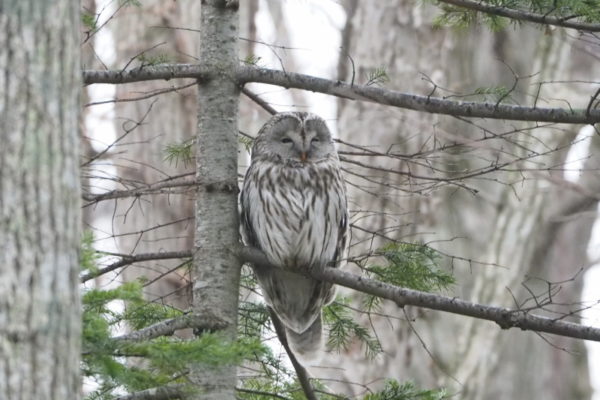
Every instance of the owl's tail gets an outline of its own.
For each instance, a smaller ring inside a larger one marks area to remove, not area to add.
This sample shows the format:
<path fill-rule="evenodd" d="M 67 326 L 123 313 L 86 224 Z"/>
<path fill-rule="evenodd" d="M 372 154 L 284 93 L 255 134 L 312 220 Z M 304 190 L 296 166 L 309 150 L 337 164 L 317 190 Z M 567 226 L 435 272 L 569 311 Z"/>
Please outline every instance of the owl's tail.
<path fill-rule="evenodd" d="M 286 327 L 286 334 L 290 348 L 300 363 L 304 366 L 313 363 L 319 362 L 323 354 L 323 333 L 321 316 L 320 314 L 308 329 L 301 333 L 298 333 Z"/>

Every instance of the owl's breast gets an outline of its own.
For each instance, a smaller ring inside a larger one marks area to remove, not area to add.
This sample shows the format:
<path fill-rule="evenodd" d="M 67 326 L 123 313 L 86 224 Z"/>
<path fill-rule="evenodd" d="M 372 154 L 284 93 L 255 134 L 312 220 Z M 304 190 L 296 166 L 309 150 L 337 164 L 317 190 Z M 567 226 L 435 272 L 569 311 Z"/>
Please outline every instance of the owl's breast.
<path fill-rule="evenodd" d="M 344 190 L 327 174 L 320 170 L 318 166 L 312 165 L 304 168 L 279 166 L 267 170 L 257 176 L 258 185 L 253 188 L 247 188 L 251 222 L 259 245 L 273 263 L 288 269 L 303 269 L 323 265 L 333 260 L 335 256 L 339 233 L 337 228 L 345 210 L 345 199 Z"/>

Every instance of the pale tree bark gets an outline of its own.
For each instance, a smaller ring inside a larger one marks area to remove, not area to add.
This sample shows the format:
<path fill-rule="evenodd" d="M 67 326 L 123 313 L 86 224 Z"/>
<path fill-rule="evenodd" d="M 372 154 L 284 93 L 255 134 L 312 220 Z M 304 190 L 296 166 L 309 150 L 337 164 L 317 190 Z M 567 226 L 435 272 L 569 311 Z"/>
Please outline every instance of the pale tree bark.
<path fill-rule="evenodd" d="M 156 90 L 192 85 L 160 96 L 132 102 L 120 102 L 115 104 L 115 125 L 117 138 L 130 131 L 113 150 L 113 159 L 118 168 L 119 184 L 118 189 L 140 186 L 144 183 L 153 183 L 186 173 L 193 175 L 193 162 L 170 162 L 165 159 L 167 146 L 182 143 L 194 137 L 197 103 L 192 79 L 168 82 L 155 81 L 117 86 L 117 99 L 141 97 Z M 196 62 L 197 33 L 176 28 L 188 28 L 197 29 L 200 12 L 200 2 L 192 0 L 172 2 L 154 0 L 146 1 L 139 7 L 131 6 L 121 9 L 105 29 L 112 29 L 115 39 L 117 56 L 114 67 L 121 68 L 131 62 L 130 66 L 139 66 L 149 62 L 154 58 L 163 57 L 170 62 Z M 189 190 L 183 193 L 170 195 L 162 194 L 122 200 L 116 203 L 112 224 L 116 233 L 121 235 L 118 240 L 119 251 L 126 254 L 188 250 L 192 247 L 193 229 L 193 191 Z M 176 268 L 182 264 L 182 260 L 152 261 L 126 268 L 124 276 L 127 281 L 144 277 L 152 283 L 144 289 L 149 299 L 159 299 L 180 308 L 187 308 L 190 304 L 189 280 L 185 268 Z"/>
<path fill-rule="evenodd" d="M 236 337 L 239 284 L 241 263 L 234 250 L 239 243 L 238 220 L 238 156 L 236 150 L 238 146 L 238 104 L 239 88 L 235 79 L 235 73 L 238 62 L 238 23 L 237 1 L 205 0 L 201 10 L 201 33 L 200 60 L 211 72 L 209 80 L 199 82 L 198 91 L 199 110 L 196 160 L 198 187 L 196 203 L 196 222 L 193 269 L 193 310 L 195 314 L 213 317 L 229 340 Z M 217 368 L 203 365 L 194 365 L 190 379 L 205 392 L 199 395 L 198 399 L 235 399 L 236 365 L 225 365 Z"/>
<path fill-rule="evenodd" d="M 0 265 L 0 399 L 78 399 L 80 391 L 79 362 L 81 325 L 78 274 L 79 270 L 78 253 L 80 241 L 80 207 L 78 114 L 81 89 L 79 19 L 79 2 L 67 0 L 0 1 L 0 143 Z"/>
<path fill-rule="evenodd" d="M 567 314 L 578 308 L 582 281 L 578 273 L 587 263 L 586 245 L 589 240 L 593 219 L 585 222 L 580 219 L 577 224 L 577 235 L 567 236 L 573 225 L 561 225 L 578 213 L 595 207 L 598 202 L 591 197 L 567 190 L 564 184 L 549 184 L 552 174 L 532 174 L 516 172 L 504 174 L 502 178 L 513 182 L 525 180 L 516 187 L 505 187 L 500 193 L 494 210 L 495 220 L 489 225 L 493 230 L 484 244 L 483 260 L 506 268 L 486 268 L 476 275 L 471 295 L 473 300 L 487 303 L 511 305 L 528 297 L 530 293 L 522 288 L 521 282 L 543 299 L 548 291 L 548 282 L 564 281 L 561 292 L 554 295 L 552 301 L 565 307 L 548 306 L 556 312 L 549 315 Z M 585 348 L 582 343 L 564 339 L 546 338 L 551 344 L 540 338 L 528 335 L 503 335 L 496 330 L 468 321 L 459 332 L 462 342 L 457 357 L 456 377 L 464 384 L 461 389 L 465 398 L 535 396 L 552 399 L 573 398 L 589 398 L 591 393 Z M 570 54 L 572 42 L 559 34 L 541 36 L 536 44 L 531 72 L 538 71 L 540 82 L 572 78 L 577 54 Z M 533 151 L 543 152 L 548 148 L 565 148 L 535 160 L 543 165 L 563 165 L 569 142 L 576 136 L 576 126 L 559 132 L 543 129 L 532 130 L 526 149 L 516 152 Z M 584 92 L 550 92 L 550 88 L 540 90 L 541 97 L 552 97 L 574 102 L 580 96 L 585 96 Z M 597 186 L 590 178 L 591 170 L 585 173 L 584 190 L 592 194 L 597 193 Z M 597 159 L 591 158 L 585 167 L 597 168 Z M 555 380 L 558 375 L 562 377 L 561 387 L 548 383 Z M 514 46 L 513 41 L 518 39 L 509 37 L 506 46 Z M 507 378 L 516 385 L 501 385 Z M 559 178 L 561 174 L 555 173 L 554 178 Z M 529 281 L 528 276 L 538 278 Z M 577 314 L 572 319 L 578 321 Z"/>
<path fill-rule="evenodd" d="M 427 189 L 421 181 L 370 170 L 353 169 L 358 174 L 369 175 L 371 182 L 350 175 L 351 182 L 368 190 L 350 188 L 350 202 L 355 210 L 354 222 L 367 230 L 385 233 L 387 237 L 407 241 L 453 241 L 433 245 L 451 254 L 489 264 L 470 263 L 463 269 L 460 262 L 453 262 L 458 279 L 457 295 L 480 303 L 508 306 L 514 306 L 509 287 L 520 301 L 528 294 L 518 287 L 528 273 L 546 264 L 534 255 L 541 253 L 547 257 L 547 247 L 559 240 L 571 256 L 552 259 L 551 267 L 535 274 L 551 281 L 575 275 L 585 257 L 585 246 L 576 245 L 575 238 L 549 232 L 547 205 L 559 203 L 556 194 L 565 189 L 553 187 L 544 174 L 496 173 L 488 180 L 463 182 L 478 193 L 451 186 L 444 190 Z M 407 315 L 418 318 L 411 323 L 371 318 L 386 353 L 372 362 L 364 361 L 359 347 L 353 348 L 333 365 L 346 365 L 349 357 L 355 367 L 344 374 L 349 381 L 369 382 L 387 376 L 416 381 L 422 386 L 432 387 L 442 384 L 466 399 L 539 397 L 541 392 L 549 399 L 590 397 L 585 351 L 581 344 L 569 343 L 580 355 L 574 356 L 552 347 L 536 336 L 515 332 L 507 333 L 490 324 L 410 310 Z M 465 91 L 502 84 L 510 88 L 515 78 L 508 67 L 494 59 L 502 59 L 522 76 L 540 72 L 535 80 L 546 81 L 571 78 L 574 68 L 569 40 L 557 33 L 549 36 L 527 28 L 494 35 L 482 28 L 475 35 L 456 35 L 449 31 L 431 29 L 432 9 L 398 0 L 381 5 L 359 2 L 353 11 L 349 30 L 360 31 L 350 38 L 348 51 L 356 65 L 356 80 L 364 79 L 367 72 L 383 65 L 391 79 L 386 88 L 425 95 L 432 93 L 433 82 L 443 88 Z M 341 101 L 339 127 L 341 139 L 367 146 L 378 144 L 381 151 L 391 150 L 401 154 L 412 154 L 427 148 L 428 144 L 450 138 L 459 142 L 479 137 L 479 130 L 445 117 Z M 496 155 L 502 159 L 504 150 L 516 158 L 532 151 L 541 153 L 548 149 L 567 145 L 577 132 L 572 130 L 535 130 L 512 143 L 499 140 L 483 146 L 478 156 L 447 155 L 446 167 L 460 166 L 461 171 L 481 167 Z M 396 159 L 388 161 L 374 157 L 371 165 L 398 169 L 424 176 L 434 174 L 426 164 Z M 537 165 L 560 165 L 567 153 L 564 149 L 536 159 Z M 587 93 L 548 93 L 543 87 L 539 96 L 564 99 L 589 98 Z M 560 391 L 553 391 L 547 381 L 560 375 L 570 380 Z M 577 302 L 580 281 L 568 286 L 570 303 Z M 487 122 L 484 126 L 491 131 L 509 130 L 507 124 Z M 397 186 L 381 186 L 373 197 L 373 179 Z M 578 239 L 586 241 L 589 236 L 588 225 L 582 227 Z M 385 241 L 377 237 L 368 244 L 375 247 Z M 518 87 L 530 92 L 533 88 L 520 82 Z M 532 99 L 512 94 L 526 104 Z M 392 306 L 387 311 L 404 319 Z M 355 392 L 361 388 L 349 386 L 343 390 Z M 433 95 L 448 94 L 438 87 Z M 525 161 L 514 167 L 533 167 Z M 344 79 L 350 80 L 351 72 L 348 67 Z M 355 240 L 369 237 L 356 233 Z M 503 185 L 497 181 L 520 184 Z M 550 272 L 560 269 L 561 275 Z"/>

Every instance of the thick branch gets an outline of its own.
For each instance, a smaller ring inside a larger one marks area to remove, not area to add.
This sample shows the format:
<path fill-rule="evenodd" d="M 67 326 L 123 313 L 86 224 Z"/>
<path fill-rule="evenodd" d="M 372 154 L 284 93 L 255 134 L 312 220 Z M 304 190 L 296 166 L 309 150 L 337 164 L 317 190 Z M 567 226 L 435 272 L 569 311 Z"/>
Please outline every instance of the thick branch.
<path fill-rule="evenodd" d="M 373 86 L 351 84 L 300 74 L 244 65 L 238 67 L 237 78 L 240 84 L 255 82 L 322 93 L 348 99 L 375 103 L 425 112 L 467 117 L 577 124 L 594 124 L 600 122 L 600 110 L 527 107 L 503 104 L 455 101 L 434 97 L 409 94 Z M 87 84 L 98 83 L 111 83 L 115 84 L 155 79 L 188 78 L 206 78 L 207 74 L 197 66 L 185 64 L 174 64 L 161 66 L 147 67 L 124 71 L 83 71 L 84 80 Z"/>
<path fill-rule="evenodd" d="M 346 83 L 300 74 L 247 66 L 240 66 L 238 70 L 238 78 L 241 83 L 256 82 L 291 88 L 302 89 L 336 96 L 348 99 L 370 102 L 419 111 L 457 116 L 498 119 L 562 123 L 591 124 L 600 122 L 600 110 L 573 109 L 525 107 L 505 104 L 469 102 L 447 100 L 434 97 L 408 94 L 373 86 L 359 85 L 351 85 Z"/>
<path fill-rule="evenodd" d="M 479 304 L 455 298 L 402 288 L 332 268 L 326 268 L 322 271 L 314 270 L 309 273 L 314 278 L 333 283 L 363 292 L 394 301 L 401 307 L 409 305 L 448 312 L 496 322 L 503 330 L 516 327 L 521 329 L 547 333 L 587 340 L 600 341 L 600 329 L 569 322 L 535 315 L 523 310 L 516 310 Z M 239 250 L 239 256 L 248 262 L 264 265 L 269 265 L 267 258 L 262 252 L 254 248 L 246 247 Z"/>
<path fill-rule="evenodd" d="M 138 82 L 152 80 L 168 80 L 178 78 L 193 78 L 197 79 L 208 78 L 208 74 L 206 68 L 200 65 L 192 64 L 162 64 L 160 65 L 143 66 L 126 70 L 89 70 L 83 71 L 83 80 L 85 85 L 102 83 L 111 84 L 118 84 Z"/>
<path fill-rule="evenodd" d="M 600 24 L 588 23 L 575 21 L 562 17 L 548 16 L 548 15 L 533 13 L 527 11 L 512 9 L 500 6 L 496 6 L 482 1 L 462 0 L 437 0 L 440 2 L 450 4 L 455 6 L 499 16 L 521 21 L 526 21 L 546 25 L 552 25 L 561 27 L 570 28 L 590 32 L 600 32 Z"/>
<path fill-rule="evenodd" d="M 202 331 L 211 331 L 223 328 L 227 324 L 211 316 L 207 316 L 195 315 L 190 313 L 178 317 L 162 321 L 133 332 L 113 338 L 113 340 L 120 341 L 131 341 L 135 342 L 139 341 L 148 340 L 159 337 L 172 335 L 175 331 L 188 328 L 193 328 Z"/>

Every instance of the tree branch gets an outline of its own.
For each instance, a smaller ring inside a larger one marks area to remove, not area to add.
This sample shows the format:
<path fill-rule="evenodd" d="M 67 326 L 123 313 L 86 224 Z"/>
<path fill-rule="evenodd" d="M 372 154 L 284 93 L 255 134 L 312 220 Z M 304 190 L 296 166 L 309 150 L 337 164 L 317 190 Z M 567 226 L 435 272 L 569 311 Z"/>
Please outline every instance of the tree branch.
<path fill-rule="evenodd" d="M 290 348 L 287 339 L 284 326 L 272 308 L 268 308 L 272 322 L 280 342 L 283 346 L 295 370 L 300 384 L 307 399 L 308 400 L 317 400 L 317 398 L 313 388 L 310 382 L 308 373 L 304 367 L 299 363 Z"/>
<path fill-rule="evenodd" d="M 333 283 L 396 302 L 401 307 L 409 305 L 436 310 L 492 321 L 496 323 L 503 329 L 516 328 L 587 340 L 600 341 L 600 329 L 575 323 L 564 321 L 559 318 L 549 318 L 531 314 L 526 310 L 510 309 L 479 304 L 455 298 L 403 288 L 367 278 L 332 268 L 327 269 L 310 271 L 309 275 L 316 279 Z M 264 253 L 255 248 L 245 247 L 240 249 L 238 253 L 241 258 L 247 262 L 268 266 L 270 264 Z"/>
<path fill-rule="evenodd" d="M 172 335 L 175 331 L 188 328 L 192 328 L 203 331 L 211 331 L 220 329 L 224 327 L 225 323 L 213 317 L 210 317 L 188 313 L 188 314 L 162 321 L 136 331 L 112 338 L 114 341 L 130 341 L 134 342 L 153 339 L 158 337 Z"/>
<path fill-rule="evenodd" d="M 513 20 L 526 21 L 546 25 L 550 25 L 580 30 L 590 32 L 600 32 L 600 24 L 572 21 L 566 18 L 534 13 L 522 10 L 518 10 L 500 6 L 496 6 L 482 1 L 462 0 L 438 0 L 438 2 L 449 4 L 459 7 L 499 16 L 509 18 Z"/>
<path fill-rule="evenodd" d="M 82 198 L 90 203 L 83 205 L 86 207 L 101 201 L 112 199 L 116 199 L 130 197 L 135 197 L 143 195 L 163 193 L 172 193 L 171 188 L 191 187 L 197 185 L 197 181 L 194 177 L 193 179 L 185 179 L 165 181 L 152 184 L 142 187 L 126 190 L 114 190 L 98 194 L 83 193 Z"/>
<path fill-rule="evenodd" d="M 600 122 L 600 111 L 580 109 L 569 110 L 558 108 L 548 108 L 526 107 L 503 104 L 456 101 L 433 97 L 408 94 L 373 86 L 359 85 L 350 85 L 346 83 L 301 74 L 248 66 L 239 66 L 238 71 L 238 80 L 242 83 L 255 82 L 328 94 L 347 99 L 364 101 L 425 112 L 467 117 L 562 123 L 591 124 Z"/>
<path fill-rule="evenodd" d="M 117 397 L 115 400 L 163 400 L 182 399 L 186 396 L 185 385 L 179 384 L 170 385 L 153 388 L 140 391 Z"/>
<path fill-rule="evenodd" d="M 454 101 L 435 97 L 408 94 L 378 87 L 365 85 L 355 85 L 301 74 L 243 65 L 237 69 L 237 79 L 240 84 L 255 82 L 322 93 L 348 99 L 368 102 L 425 112 L 465 117 L 580 124 L 594 124 L 600 122 L 600 110 L 525 107 L 513 105 L 490 103 Z M 124 71 L 83 71 L 83 77 L 85 84 L 102 83 L 116 84 L 156 79 L 191 78 L 208 78 L 206 71 L 195 65 L 185 64 L 175 64 L 145 67 Z"/>
<path fill-rule="evenodd" d="M 115 70 L 87 70 L 83 71 L 83 81 L 85 85 L 102 83 L 111 84 L 120 84 L 138 82 L 152 80 L 167 80 L 179 78 L 192 78 L 199 79 L 208 78 L 209 74 L 206 67 L 194 64 L 161 64 L 159 65 L 143 66 L 131 69 Z"/>
<path fill-rule="evenodd" d="M 175 259 L 188 258 L 192 257 L 192 251 L 174 251 L 170 252 L 148 253 L 132 255 L 122 255 L 121 259 L 99 270 L 90 272 L 80 277 L 80 282 L 82 283 L 117 269 L 134 263 L 154 260 Z"/>

